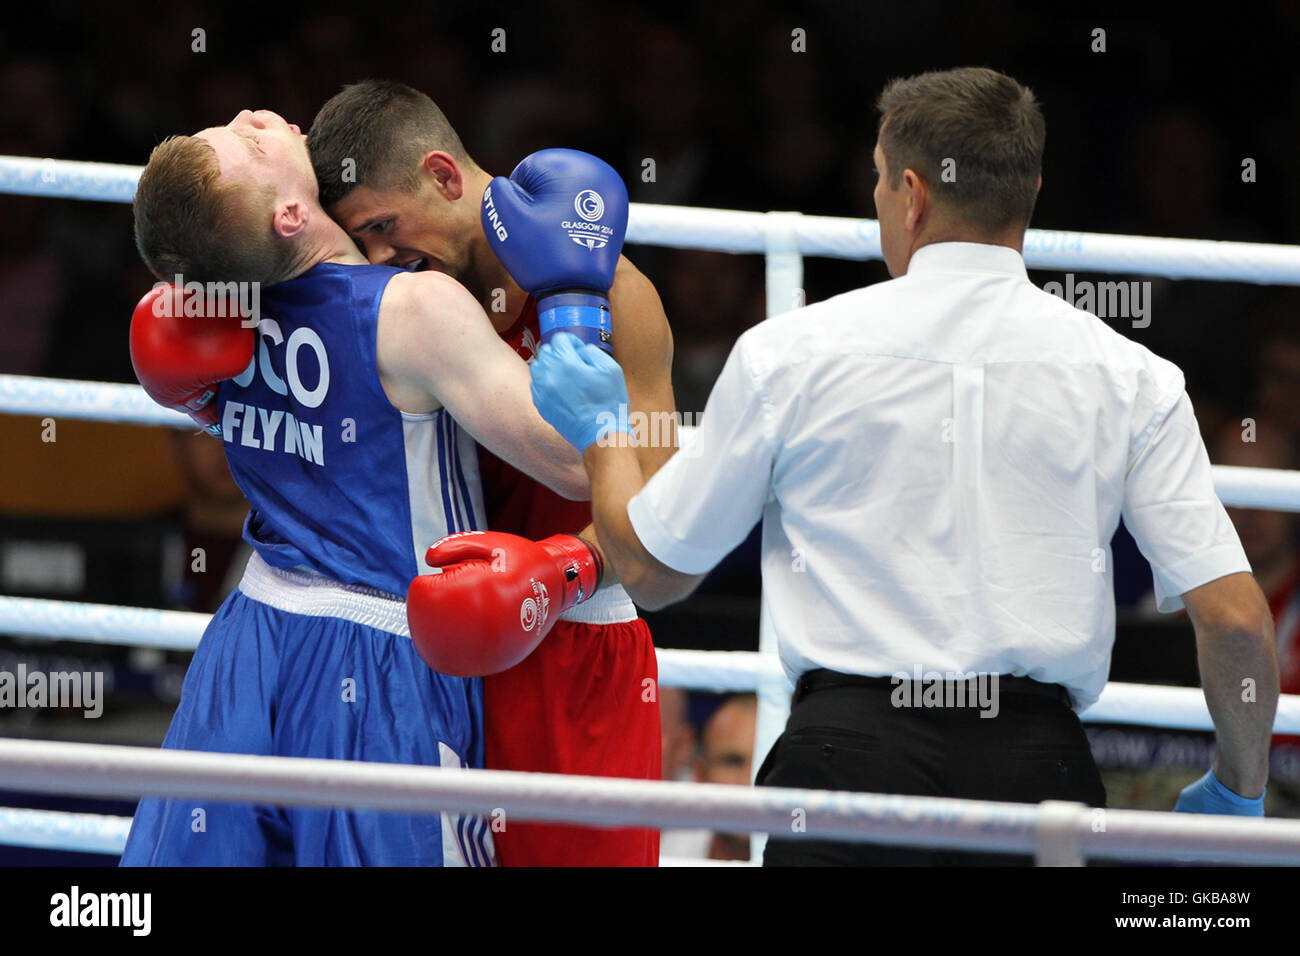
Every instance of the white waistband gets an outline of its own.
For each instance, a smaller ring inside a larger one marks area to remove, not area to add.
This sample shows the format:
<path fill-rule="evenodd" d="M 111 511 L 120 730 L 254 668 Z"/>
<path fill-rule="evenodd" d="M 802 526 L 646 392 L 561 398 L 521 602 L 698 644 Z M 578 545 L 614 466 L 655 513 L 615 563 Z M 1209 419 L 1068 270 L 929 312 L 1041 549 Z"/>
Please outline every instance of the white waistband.
<path fill-rule="evenodd" d="M 287 612 L 320 617 L 336 617 L 405 637 L 410 637 L 405 601 L 364 586 L 342 584 L 324 576 L 308 571 L 282 569 L 271 566 L 254 551 L 248 562 L 238 589 L 250 598 Z M 595 596 L 563 613 L 561 619 L 578 623 L 601 625 L 629 622 L 638 618 L 637 610 L 624 589 L 617 584 L 598 591 Z"/>
<path fill-rule="evenodd" d="M 317 617 L 335 617 L 409 638 L 410 634 L 406 612 L 406 602 L 380 591 L 357 585 L 345 585 L 313 572 L 275 568 L 254 552 L 248 562 L 238 589 L 249 598 L 287 612 Z"/>
<path fill-rule="evenodd" d="M 604 625 L 634 621 L 638 616 L 637 610 L 625 590 L 619 585 L 613 585 L 599 591 L 591 598 L 563 613 L 560 619 L 572 622 L 596 625 Z"/>

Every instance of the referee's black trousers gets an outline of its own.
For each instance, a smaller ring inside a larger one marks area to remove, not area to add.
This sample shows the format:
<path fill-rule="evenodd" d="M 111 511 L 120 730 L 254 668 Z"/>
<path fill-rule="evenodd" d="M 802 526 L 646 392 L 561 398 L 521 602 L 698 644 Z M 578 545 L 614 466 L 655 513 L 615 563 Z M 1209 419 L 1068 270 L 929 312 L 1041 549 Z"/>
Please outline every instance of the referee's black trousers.
<path fill-rule="evenodd" d="M 1050 799 L 1075 801 L 1098 807 L 1105 806 L 1105 791 L 1079 719 L 1069 707 L 1063 689 L 1022 678 L 999 677 L 996 716 L 982 718 L 979 706 L 896 707 L 903 694 L 889 678 L 862 678 L 815 670 L 800 678 L 787 726 L 758 771 L 757 785 L 978 799 L 1027 803 Z M 778 839 L 774 834 L 766 843 L 764 866 L 850 865 L 949 866 L 1015 865 L 1033 862 L 1027 856 L 933 850 L 799 838 Z"/>

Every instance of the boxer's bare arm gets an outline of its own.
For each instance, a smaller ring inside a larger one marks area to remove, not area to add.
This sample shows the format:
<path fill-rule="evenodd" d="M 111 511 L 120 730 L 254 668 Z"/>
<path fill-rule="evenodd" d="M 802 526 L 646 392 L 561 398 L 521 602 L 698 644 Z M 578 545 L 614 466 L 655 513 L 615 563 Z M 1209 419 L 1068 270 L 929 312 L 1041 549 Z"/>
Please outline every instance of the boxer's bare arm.
<path fill-rule="evenodd" d="M 645 413 L 644 428 L 632 418 L 639 442 L 637 455 L 647 481 L 675 452 L 677 444 L 674 397 L 671 380 L 673 345 L 670 327 L 660 298 L 653 285 L 625 256 L 619 260 L 609 297 L 612 315 L 614 356 L 624 371 L 631 411 Z"/>
<path fill-rule="evenodd" d="M 427 413 L 443 406 L 483 447 L 568 499 L 589 498 L 590 485 L 579 453 L 539 416 L 531 398 L 528 366 L 496 333 L 479 303 L 454 279 L 436 272 L 398 274 L 389 281 L 379 309 L 377 353 L 381 381 L 391 403 L 409 413 Z"/>

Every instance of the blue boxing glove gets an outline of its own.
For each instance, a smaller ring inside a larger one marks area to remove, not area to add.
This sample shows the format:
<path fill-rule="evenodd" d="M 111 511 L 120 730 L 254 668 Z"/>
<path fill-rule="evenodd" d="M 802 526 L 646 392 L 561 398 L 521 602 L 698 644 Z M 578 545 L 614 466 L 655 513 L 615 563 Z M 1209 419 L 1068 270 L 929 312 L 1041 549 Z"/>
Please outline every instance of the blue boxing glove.
<path fill-rule="evenodd" d="M 614 359 L 595 346 L 583 342 L 573 335 L 561 332 L 539 349 L 537 357 L 529 364 L 533 401 L 543 419 L 581 452 L 612 432 L 621 431 L 634 434 L 629 423 L 627 389 L 622 369 Z"/>
<path fill-rule="evenodd" d="M 612 327 L 608 297 L 626 231 L 628 212 L 627 188 L 615 169 L 593 155 L 569 149 L 546 149 L 525 157 L 508 179 L 496 176 L 482 194 L 481 219 L 486 236 L 499 259 L 519 285 L 537 299 L 541 339 L 544 344 L 558 331 L 568 331 L 612 354 Z"/>
<path fill-rule="evenodd" d="M 1245 798 L 1233 792 L 1223 785 L 1211 769 L 1203 777 L 1182 790 L 1174 808 L 1175 812 L 1264 817 L 1263 793 L 1257 798 Z"/>

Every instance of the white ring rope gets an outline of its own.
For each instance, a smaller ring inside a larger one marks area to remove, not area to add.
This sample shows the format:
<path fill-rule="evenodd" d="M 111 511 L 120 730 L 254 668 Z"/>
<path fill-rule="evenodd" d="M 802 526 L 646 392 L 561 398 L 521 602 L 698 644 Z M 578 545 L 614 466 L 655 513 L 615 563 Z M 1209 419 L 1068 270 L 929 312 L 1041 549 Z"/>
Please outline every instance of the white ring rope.
<path fill-rule="evenodd" d="M 139 385 L 107 383 L 6 374 L 0 374 L 0 413 L 42 417 L 61 417 L 130 424 L 162 426 L 197 430 L 198 426 L 188 415 L 156 404 Z"/>
<path fill-rule="evenodd" d="M 0 845 L 17 846 L 43 849 L 118 854 L 122 853 L 132 821 L 130 817 L 6 807 L 0 807 Z"/>
<path fill-rule="evenodd" d="M 44 417 L 62 417 L 146 425 L 157 425 L 182 429 L 197 429 L 195 423 L 185 414 L 159 406 L 137 385 L 106 383 L 5 374 L 0 374 L 0 413 Z M 1216 490 L 1226 506 L 1260 508 L 1300 512 L 1300 471 L 1232 466 L 1212 466 Z M 688 433 L 693 432 L 693 426 L 683 425 L 679 428 Z"/>
<path fill-rule="evenodd" d="M 1032 229 L 1025 234 L 1024 259 L 1030 268 L 1151 275 L 1182 278 L 1300 285 L 1300 247 L 1290 245 L 1162 238 Z M 631 204 L 627 242 L 738 253 L 769 252 L 768 231 L 776 229 L 792 233 L 795 250 L 800 254 L 855 259 L 880 259 L 879 228 L 876 220 L 784 214 L 775 222 L 764 213 L 636 203 Z M 142 167 L 27 157 L 0 156 L 0 192 L 74 199 L 131 202 Z"/>
<path fill-rule="evenodd" d="M 13 789 L 126 798 L 155 795 L 184 799 L 315 807 L 346 807 L 408 813 L 460 812 L 487 816 L 502 810 L 508 820 L 666 828 L 707 826 L 723 832 L 751 832 L 922 847 L 1028 853 L 1043 849 L 1044 837 L 1064 831 L 1060 806 L 924 797 L 622 779 L 184 751 L 43 741 L 0 740 L 0 775 Z M 1153 811 L 1095 810 L 1077 804 L 1073 828 L 1083 855 L 1126 859 L 1255 864 L 1300 863 L 1300 821 L 1173 814 Z"/>
<path fill-rule="evenodd" d="M 1225 506 L 1300 512 L 1300 471 L 1270 468 L 1213 465 L 1211 469 L 1216 493 Z"/>
<path fill-rule="evenodd" d="M 0 193 L 41 196 L 60 198 L 130 203 L 133 199 L 143 167 L 139 166 L 30 157 L 0 156 Z"/>
<path fill-rule="evenodd" d="M 132 817 L 8 807 L 0 807 L 0 845 L 52 850 L 120 855 L 124 851 L 132 821 Z M 749 861 L 730 861 L 659 856 L 659 867 L 752 866 Z"/>
<path fill-rule="evenodd" d="M 196 648 L 211 615 L 198 613 L 0 596 L 0 632 L 45 640 L 70 640 L 186 651 Z M 1201 689 L 1113 682 L 1105 686 L 1099 700 L 1080 716 L 1083 721 L 1099 723 L 1117 723 L 1194 730 L 1214 730 Z M 776 656 L 758 652 L 657 649 L 660 686 L 722 692 L 755 691 L 762 675 L 786 679 Z M 1281 695 L 1274 732 L 1300 734 L 1300 695 Z"/>
<path fill-rule="evenodd" d="M 191 651 L 195 649 L 210 618 L 207 614 L 112 605 L 4 596 L 0 596 L 0 633 L 47 640 L 75 640 L 90 643 L 131 646 L 166 650 Z"/>

